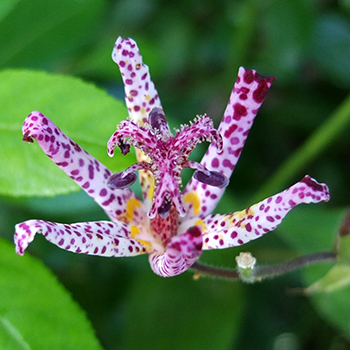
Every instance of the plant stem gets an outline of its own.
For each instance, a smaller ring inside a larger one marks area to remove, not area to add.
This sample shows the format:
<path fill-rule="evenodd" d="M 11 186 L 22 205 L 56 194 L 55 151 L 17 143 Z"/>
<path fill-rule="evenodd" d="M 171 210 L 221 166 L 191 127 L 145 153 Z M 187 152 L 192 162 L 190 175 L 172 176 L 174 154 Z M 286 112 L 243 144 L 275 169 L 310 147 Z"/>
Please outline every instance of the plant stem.
<path fill-rule="evenodd" d="M 336 253 L 329 251 L 331 252 L 320 252 L 312 254 L 302 256 L 291 260 L 284 263 L 268 266 L 263 266 L 255 268 L 254 276 L 258 279 L 270 278 L 276 276 L 293 271 L 299 268 L 314 264 L 327 262 L 331 262 L 335 261 L 336 257 Z"/>
<path fill-rule="evenodd" d="M 262 266 L 252 269 L 252 276 L 255 281 L 261 281 L 262 279 L 275 277 L 309 265 L 314 264 L 328 262 L 334 262 L 337 256 L 336 253 L 329 251 L 331 252 L 320 252 L 302 256 L 291 260 L 287 262 L 279 264 L 268 266 Z M 224 269 L 210 266 L 201 263 L 197 261 L 191 268 L 201 275 L 203 275 L 221 278 L 236 280 L 243 280 L 238 270 Z"/>
<path fill-rule="evenodd" d="M 240 276 L 237 270 L 233 270 L 214 267 L 201 263 L 197 261 L 192 265 L 191 269 L 195 270 L 197 272 L 201 275 L 223 278 L 231 279 L 235 279 L 239 280 Z"/>

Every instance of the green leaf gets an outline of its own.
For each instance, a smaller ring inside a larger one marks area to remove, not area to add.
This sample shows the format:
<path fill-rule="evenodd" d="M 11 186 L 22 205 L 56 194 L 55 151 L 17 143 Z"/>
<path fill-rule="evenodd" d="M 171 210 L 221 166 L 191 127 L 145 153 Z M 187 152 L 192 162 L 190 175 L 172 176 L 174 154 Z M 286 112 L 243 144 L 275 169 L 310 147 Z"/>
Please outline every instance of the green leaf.
<path fill-rule="evenodd" d="M 284 238 L 303 254 L 308 253 L 332 249 L 339 229 L 345 213 L 344 209 L 326 209 L 313 206 L 310 205 L 294 209 L 292 213 L 287 216 L 283 223 L 283 225 L 279 231 L 283 231 L 280 236 Z M 307 285 L 311 285 L 310 292 L 319 292 L 312 294 L 311 299 L 314 304 L 321 315 L 343 331 L 350 340 L 350 315 L 349 311 L 350 307 L 350 301 L 349 297 L 350 289 L 350 267 L 342 263 L 333 267 L 329 271 L 329 265 L 310 267 L 304 270 L 304 275 Z M 348 242 L 344 242 L 346 247 Z"/>
<path fill-rule="evenodd" d="M 0 21 L 9 13 L 20 0 L 2 0 L 0 3 Z"/>
<path fill-rule="evenodd" d="M 197 281 L 193 280 L 190 272 L 176 277 L 159 280 L 159 277 L 149 272 L 136 279 L 135 285 L 131 287 L 129 299 L 125 301 L 125 306 L 128 312 L 125 322 L 126 329 L 123 333 L 123 344 L 125 349 L 141 349 L 146 344 L 152 344 L 153 349 L 209 349 L 224 350 L 229 349 L 237 338 L 244 305 L 244 297 L 242 291 L 243 285 L 239 283 L 231 283 L 224 281 L 201 278 Z"/>
<path fill-rule="evenodd" d="M 0 108 L 2 115 L 0 122 L 0 149 L 1 155 L 0 162 L 2 171 L 0 173 L 0 194 L 16 196 L 51 196 L 76 191 L 80 188 L 54 164 L 43 152 L 37 143 L 29 144 L 22 141 L 22 124 L 27 115 L 34 110 L 38 110 L 43 113 L 54 122 L 63 131 L 93 156 L 114 171 L 122 171 L 135 160 L 132 155 L 123 156 L 118 152 L 114 158 L 110 158 L 107 154 L 107 141 L 115 130 L 117 123 L 128 116 L 126 108 L 122 102 L 114 99 L 105 92 L 90 84 L 75 78 L 32 71 L 16 70 L 10 70 L 0 73 Z"/>
<path fill-rule="evenodd" d="M 317 281 L 303 291 L 307 294 L 322 293 L 330 293 L 348 286 L 350 286 L 350 266 L 342 264 L 336 264 L 324 277 Z"/>
<path fill-rule="evenodd" d="M 339 276 L 342 270 L 336 267 L 325 276 L 322 285 L 325 279 L 328 284 L 328 289 L 329 287 L 333 290 L 327 290 L 322 293 L 316 293 L 311 296 L 311 300 L 321 315 L 335 326 L 344 332 L 348 339 L 350 339 L 350 331 L 349 327 L 350 321 L 350 315 L 349 311 L 350 307 L 350 302 L 349 298 L 350 292 L 350 284 L 345 279 L 349 280 L 349 267 L 347 267 L 347 275 Z M 305 272 L 305 278 L 308 284 L 315 280 L 311 270 Z M 340 279 L 331 281 L 331 277 L 336 273 L 337 274 Z M 342 286 L 338 285 L 343 282 Z M 347 282 L 347 287 L 344 282 Z M 335 288 L 340 287 L 342 288 Z"/>
<path fill-rule="evenodd" d="M 42 263 L 28 255 L 21 257 L 16 255 L 12 245 L 0 238 L 0 346 L 1 350 L 13 349 L 28 350 L 32 349 L 39 350 L 55 349 L 76 350 L 82 349 L 87 350 L 98 350 L 102 349 L 94 335 L 91 327 L 83 312 L 59 283 L 52 274 Z"/>
<path fill-rule="evenodd" d="M 55 1 L 37 0 L 26 1 L 22 0 L 13 9 L 0 23 L 0 66 L 23 67 L 40 67 L 48 64 L 57 63 L 62 64 L 62 59 L 85 43 L 94 33 L 95 24 L 100 17 L 105 3 L 101 0 L 86 0 L 82 1 L 60 0 Z"/>

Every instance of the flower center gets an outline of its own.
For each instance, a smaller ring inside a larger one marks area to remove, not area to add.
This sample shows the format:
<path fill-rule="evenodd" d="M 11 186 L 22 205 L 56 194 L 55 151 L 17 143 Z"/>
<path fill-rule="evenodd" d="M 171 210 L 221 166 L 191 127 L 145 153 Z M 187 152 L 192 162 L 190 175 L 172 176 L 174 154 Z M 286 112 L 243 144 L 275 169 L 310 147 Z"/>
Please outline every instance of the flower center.
<path fill-rule="evenodd" d="M 149 157 L 149 161 L 142 161 L 132 165 L 122 172 L 112 175 L 108 181 L 108 187 L 120 189 L 131 186 L 136 180 L 136 170 L 147 170 L 151 172 L 154 178 L 154 187 L 152 205 L 148 215 L 153 218 L 158 215 L 166 219 L 173 205 L 180 216 L 184 216 L 186 212 L 183 205 L 180 192 L 181 180 L 181 173 L 183 168 L 195 169 L 194 178 L 199 181 L 215 187 L 226 187 L 229 181 L 223 174 L 209 170 L 199 163 L 187 159 L 197 144 L 203 141 L 216 142 L 218 153 L 222 151 L 223 144 L 221 136 L 213 126 L 212 120 L 205 115 L 196 118 L 188 125 L 181 126 L 181 130 L 176 130 L 175 136 L 171 133 L 162 108 L 153 108 L 149 114 L 148 122 L 142 126 L 130 120 L 123 121 L 118 125 L 117 129 L 108 142 L 108 154 L 113 157 L 115 144 L 119 147 L 123 155 L 128 153 L 131 145 L 139 149 Z"/>

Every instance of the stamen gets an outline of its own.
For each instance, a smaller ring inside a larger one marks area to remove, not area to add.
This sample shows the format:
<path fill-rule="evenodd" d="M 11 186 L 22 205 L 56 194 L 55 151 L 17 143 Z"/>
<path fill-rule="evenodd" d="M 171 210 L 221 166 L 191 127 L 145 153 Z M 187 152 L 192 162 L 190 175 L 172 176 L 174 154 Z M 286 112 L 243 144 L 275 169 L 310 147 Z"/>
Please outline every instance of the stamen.
<path fill-rule="evenodd" d="M 167 217 L 171 209 L 172 201 L 167 197 L 165 197 L 162 204 L 158 209 L 158 215 L 162 217 L 164 220 Z"/>
<path fill-rule="evenodd" d="M 118 189 L 123 189 L 129 187 L 136 181 L 137 177 L 138 176 L 134 173 L 130 173 L 126 175 L 125 176 L 124 172 L 119 172 L 121 173 L 112 174 L 107 181 L 107 186 L 111 188 Z"/>
<path fill-rule="evenodd" d="M 196 170 L 194 173 L 193 177 L 198 181 L 211 186 L 222 188 L 226 187 L 228 185 L 229 181 L 226 176 L 220 173 L 215 171 L 211 171 L 201 164 L 193 161 L 186 161 L 186 162 L 183 167 L 187 167 Z"/>
<path fill-rule="evenodd" d="M 208 175 L 206 171 L 205 173 L 201 171 L 196 170 L 193 176 L 197 181 L 198 181 L 205 184 L 216 187 L 223 188 L 227 186 L 229 182 L 228 178 L 224 175 L 218 172 L 214 171 L 209 171 L 210 175 Z"/>
<path fill-rule="evenodd" d="M 113 157 L 114 146 L 118 145 L 123 155 L 128 153 L 131 145 L 137 148 L 148 157 L 149 163 L 144 161 L 133 165 L 120 174 L 113 175 L 109 180 L 108 185 L 113 188 L 124 188 L 133 184 L 136 179 L 135 171 L 140 170 L 147 170 L 151 172 L 154 178 L 154 183 L 152 203 L 148 216 L 152 219 L 158 216 L 166 219 L 173 206 L 179 216 L 186 216 L 186 211 L 182 202 L 180 190 L 182 169 L 186 166 L 195 170 L 194 178 L 206 184 L 222 188 L 227 186 L 228 180 L 225 176 L 217 172 L 208 170 L 205 166 L 187 159 L 197 144 L 204 141 L 215 142 L 218 152 L 222 152 L 223 142 L 220 133 L 214 129 L 212 120 L 205 115 L 196 117 L 189 125 L 182 125 L 180 130 L 177 130 L 175 136 L 171 133 L 164 113 L 161 108 L 155 107 L 150 112 L 148 116 L 148 123 L 140 125 L 130 120 L 121 121 L 108 143 L 108 154 Z"/>
<path fill-rule="evenodd" d="M 29 131 L 27 131 L 24 135 L 22 140 L 29 143 L 33 143 L 34 141 L 32 137 L 31 136 Z"/>
<path fill-rule="evenodd" d="M 154 108 L 150 111 L 148 119 L 150 125 L 151 125 L 152 129 L 157 130 L 160 135 L 166 138 L 173 137 L 173 136 L 170 131 L 165 115 L 162 109 L 160 108 Z"/>
<path fill-rule="evenodd" d="M 137 177 L 138 176 L 134 173 L 138 170 L 151 170 L 151 166 L 149 163 L 145 162 L 140 162 L 132 165 L 122 172 L 112 175 L 107 181 L 107 185 L 111 188 L 118 189 L 122 189 L 130 186 L 136 181 Z"/>
<path fill-rule="evenodd" d="M 120 138 L 118 142 L 118 145 L 120 149 L 122 154 L 125 155 L 130 152 L 130 145 L 124 142 L 122 138 Z"/>

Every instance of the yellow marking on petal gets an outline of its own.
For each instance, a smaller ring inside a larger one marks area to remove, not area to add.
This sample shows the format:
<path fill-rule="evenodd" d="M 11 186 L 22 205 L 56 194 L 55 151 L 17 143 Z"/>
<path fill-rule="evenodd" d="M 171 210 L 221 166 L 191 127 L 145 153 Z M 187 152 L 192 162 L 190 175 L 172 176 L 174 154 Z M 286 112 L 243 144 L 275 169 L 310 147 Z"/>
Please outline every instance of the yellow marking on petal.
<path fill-rule="evenodd" d="M 254 216 L 254 212 L 251 207 L 248 209 L 247 216 Z"/>
<path fill-rule="evenodd" d="M 138 149 L 136 149 L 136 154 L 137 160 L 138 162 L 145 161 L 149 162 L 149 158 L 145 153 Z"/>
<path fill-rule="evenodd" d="M 151 99 L 151 97 L 148 93 L 146 96 L 145 94 L 145 99 L 146 101 L 150 101 Z"/>
<path fill-rule="evenodd" d="M 193 207 L 193 209 L 194 215 L 198 215 L 200 211 L 200 199 L 197 193 L 193 192 L 188 192 L 184 197 L 184 201 L 187 203 L 191 203 Z"/>
<path fill-rule="evenodd" d="M 147 253 L 151 251 L 152 251 L 152 244 L 149 242 L 144 240 L 138 239 L 137 240 L 138 242 L 142 244 L 145 248 Z"/>
<path fill-rule="evenodd" d="M 132 198 L 127 201 L 126 210 L 126 218 L 127 222 L 131 222 L 133 219 L 134 214 L 136 206 L 137 208 L 141 207 L 141 204 L 139 200 L 135 198 Z"/>
<path fill-rule="evenodd" d="M 149 182 L 148 184 L 149 186 L 147 194 L 148 198 L 152 199 L 153 198 L 154 186 L 154 181 L 153 177 L 149 177 Z"/>
<path fill-rule="evenodd" d="M 248 216 L 254 216 L 254 212 L 251 208 L 250 206 L 250 208 L 243 210 L 239 212 L 234 213 L 234 216 L 238 218 L 238 220 L 240 220 Z"/>
<path fill-rule="evenodd" d="M 143 106 L 140 110 L 140 112 L 142 115 L 146 115 L 146 110 Z"/>
<path fill-rule="evenodd" d="M 130 230 L 131 232 L 130 236 L 131 238 L 135 238 L 138 233 L 139 233 L 139 229 L 138 227 L 134 225 L 130 225 Z"/>
<path fill-rule="evenodd" d="M 205 231 L 206 233 L 206 226 L 202 220 L 198 220 L 195 222 L 194 223 L 195 226 L 200 226 L 201 228 L 202 235 Z"/>

